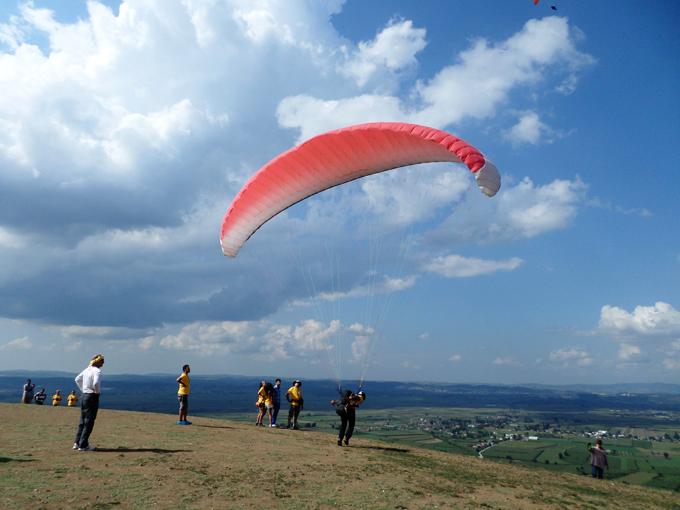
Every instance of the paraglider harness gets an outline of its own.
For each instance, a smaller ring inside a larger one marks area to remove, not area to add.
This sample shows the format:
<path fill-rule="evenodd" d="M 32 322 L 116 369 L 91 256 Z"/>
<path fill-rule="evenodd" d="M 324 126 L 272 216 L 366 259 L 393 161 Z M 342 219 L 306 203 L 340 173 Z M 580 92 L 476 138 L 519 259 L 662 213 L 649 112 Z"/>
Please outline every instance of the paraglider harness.
<path fill-rule="evenodd" d="M 357 406 L 353 403 L 357 401 L 360 403 L 365 400 L 365 393 L 360 389 L 356 394 L 350 390 L 343 391 L 340 385 L 337 388 L 340 395 L 340 399 L 335 401 L 334 406 L 337 414 L 341 415 L 355 409 Z"/>

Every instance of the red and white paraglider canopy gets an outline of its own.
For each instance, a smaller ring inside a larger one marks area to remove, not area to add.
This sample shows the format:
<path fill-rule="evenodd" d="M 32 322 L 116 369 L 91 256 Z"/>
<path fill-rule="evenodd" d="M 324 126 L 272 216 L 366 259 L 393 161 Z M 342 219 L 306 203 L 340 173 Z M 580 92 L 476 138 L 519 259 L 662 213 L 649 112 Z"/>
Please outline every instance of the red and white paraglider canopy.
<path fill-rule="evenodd" d="M 478 186 L 485 195 L 493 197 L 500 188 L 500 177 L 495 166 L 470 144 L 446 132 L 429 127 L 405 123 L 369 123 L 342 128 L 319 135 L 281 154 L 266 164 L 247 182 L 234 199 L 223 219 L 220 238 L 223 254 L 234 257 L 253 233 L 271 218 L 296 203 L 319 192 L 362 177 L 403 166 L 432 162 L 449 162 L 464 163 L 475 176 Z"/>

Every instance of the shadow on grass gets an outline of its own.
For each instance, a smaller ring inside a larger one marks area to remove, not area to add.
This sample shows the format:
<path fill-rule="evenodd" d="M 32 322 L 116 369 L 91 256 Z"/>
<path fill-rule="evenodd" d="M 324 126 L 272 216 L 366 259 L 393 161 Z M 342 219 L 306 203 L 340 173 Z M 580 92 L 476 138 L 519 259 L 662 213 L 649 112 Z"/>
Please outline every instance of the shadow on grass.
<path fill-rule="evenodd" d="M 230 426 L 210 425 L 198 424 L 194 424 L 191 426 L 196 427 L 212 428 L 219 429 L 233 429 L 235 428 Z"/>
<path fill-rule="evenodd" d="M 143 452 L 152 453 L 164 454 L 173 453 L 190 452 L 193 450 L 173 449 L 149 448 L 127 448 L 123 447 L 113 448 L 101 448 L 97 447 L 95 451 L 97 452 L 112 453 L 145 453 Z"/>
<path fill-rule="evenodd" d="M 0 457 L 0 463 L 17 462 L 32 462 L 36 460 L 34 459 L 17 459 L 5 457 Z"/>
<path fill-rule="evenodd" d="M 355 445 L 350 448 L 368 449 L 392 452 L 407 453 L 411 451 L 408 449 L 392 447 L 386 447 L 370 445 Z"/>

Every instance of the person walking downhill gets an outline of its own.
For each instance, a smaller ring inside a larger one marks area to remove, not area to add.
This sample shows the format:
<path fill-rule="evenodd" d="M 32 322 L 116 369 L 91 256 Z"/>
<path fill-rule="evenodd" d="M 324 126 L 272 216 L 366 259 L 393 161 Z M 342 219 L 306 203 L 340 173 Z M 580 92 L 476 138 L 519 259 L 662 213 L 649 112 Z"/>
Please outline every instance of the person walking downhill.
<path fill-rule="evenodd" d="M 591 447 L 590 443 L 587 444 L 588 450 L 591 454 L 591 473 L 593 478 L 603 479 L 604 469 L 609 468 L 607 456 L 605 451 L 602 447 L 602 439 L 598 438 L 596 441 L 595 447 Z"/>
<path fill-rule="evenodd" d="M 182 368 L 182 374 L 175 380 L 179 385 L 178 391 L 179 413 L 179 419 L 176 423 L 179 425 L 190 425 L 193 423 L 187 420 L 188 410 L 188 400 L 190 392 L 190 380 L 189 376 L 190 370 L 190 366 L 186 363 Z"/>
<path fill-rule="evenodd" d="M 273 405 L 272 422 L 271 427 L 277 427 L 277 419 L 281 404 L 281 386 L 282 382 L 281 379 L 277 378 L 273 387 L 272 392 L 273 390 L 272 397 Z"/>
<path fill-rule="evenodd" d="M 298 419 L 300 412 L 303 408 L 304 404 L 303 393 L 300 380 L 295 380 L 292 387 L 287 390 L 286 398 L 290 405 L 288 417 L 288 423 L 287 428 L 292 428 L 298 431 Z"/>
<path fill-rule="evenodd" d="M 30 380 L 32 379 L 27 379 L 23 387 L 22 403 L 26 404 L 30 404 L 32 402 L 34 394 L 35 384 Z"/>
<path fill-rule="evenodd" d="M 94 451 L 96 447 L 89 445 L 89 438 L 93 429 L 99 408 L 101 385 L 101 368 L 104 364 L 104 356 L 98 353 L 90 362 L 88 367 L 83 370 L 75 379 L 75 381 L 82 394 L 81 405 L 81 414 L 73 446 L 73 450 L 84 451 Z"/>
<path fill-rule="evenodd" d="M 52 398 L 52 405 L 55 406 L 60 406 L 61 404 L 62 398 L 60 390 L 57 389 L 55 393 Z"/>

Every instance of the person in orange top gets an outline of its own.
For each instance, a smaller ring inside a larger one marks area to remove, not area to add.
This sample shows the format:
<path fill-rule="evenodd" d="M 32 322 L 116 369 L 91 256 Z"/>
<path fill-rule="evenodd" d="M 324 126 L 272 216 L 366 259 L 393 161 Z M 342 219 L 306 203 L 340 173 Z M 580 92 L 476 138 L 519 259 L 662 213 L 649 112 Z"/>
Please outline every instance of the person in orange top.
<path fill-rule="evenodd" d="M 191 425 L 192 422 L 187 420 L 188 408 L 188 400 L 190 392 L 190 380 L 189 376 L 190 370 L 190 366 L 186 363 L 182 368 L 182 374 L 175 380 L 179 385 L 178 391 L 179 413 L 179 419 L 177 422 L 178 425 Z"/>
<path fill-rule="evenodd" d="M 55 406 L 59 406 L 61 405 L 62 397 L 60 391 L 61 390 L 56 390 L 56 391 L 52 398 L 52 405 Z"/>

